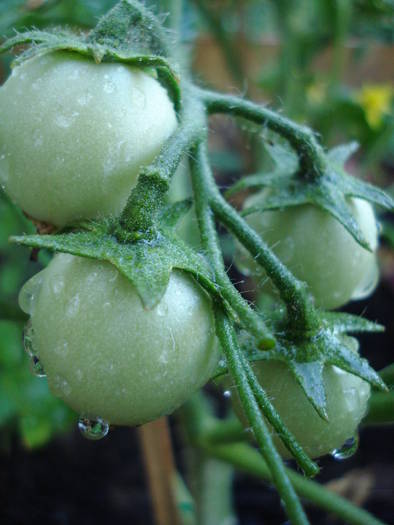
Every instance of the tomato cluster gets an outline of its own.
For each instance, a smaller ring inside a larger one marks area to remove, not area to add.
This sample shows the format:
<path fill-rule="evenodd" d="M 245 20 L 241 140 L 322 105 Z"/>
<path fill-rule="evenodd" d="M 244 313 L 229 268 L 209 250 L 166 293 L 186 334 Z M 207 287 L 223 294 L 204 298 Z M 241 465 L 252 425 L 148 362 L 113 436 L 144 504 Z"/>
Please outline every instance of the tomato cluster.
<path fill-rule="evenodd" d="M 112 424 L 127 425 L 140 424 L 172 412 L 209 379 L 217 363 L 219 350 L 215 333 L 211 300 L 204 290 L 186 273 L 174 270 L 164 295 L 157 306 L 150 310 L 145 309 L 133 284 L 108 263 L 58 253 L 45 270 L 26 283 L 20 294 L 20 306 L 30 315 L 29 350 L 45 369 L 51 391 L 86 418 L 100 418 Z M 27 60 L 17 67 L 0 91 L 0 181 L 6 192 L 31 218 L 61 227 L 72 225 L 82 220 L 119 215 L 142 167 L 148 165 L 177 126 L 176 113 L 166 91 L 152 73 L 117 63 L 96 64 L 91 59 L 67 52 L 55 52 Z M 375 255 L 360 247 L 336 220 L 311 205 L 278 212 L 256 213 L 247 219 L 296 276 L 307 282 L 318 306 L 333 308 L 364 292 L 376 274 Z M 320 455 L 338 446 L 353 433 L 365 410 L 370 387 L 361 380 L 334 367 L 326 368 L 325 376 L 330 424 L 320 419 L 282 363 L 261 361 L 254 369 L 285 422 L 311 455 Z M 376 249 L 377 229 L 372 209 L 366 202 L 355 199 L 350 202 L 355 217 L 371 246 Z M 242 252 L 238 258 L 240 265 L 257 275 L 257 268 L 252 258 Z M 249 198 L 247 205 L 255 205 L 262 196 Z"/>

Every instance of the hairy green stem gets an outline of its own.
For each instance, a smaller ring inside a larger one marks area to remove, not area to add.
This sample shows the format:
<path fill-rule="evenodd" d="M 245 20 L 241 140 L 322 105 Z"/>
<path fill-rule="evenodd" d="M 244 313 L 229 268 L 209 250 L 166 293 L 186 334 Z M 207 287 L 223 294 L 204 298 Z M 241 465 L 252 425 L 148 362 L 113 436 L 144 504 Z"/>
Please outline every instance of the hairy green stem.
<path fill-rule="evenodd" d="M 257 442 L 271 474 L 274 483 L 283 501 L 287 514 L 293 525 L 304 525 L 308 524 L 308 520 L 303 510 L 300 502 L 288 477 L 281 459 L 273 444 L 269 430 L 264 420 L 261 415 L 260 409 L 254 396 L 246 375 L 241 356 L 241 351 L 238 344 L 233 326 L 221 309 L 216 308 L 215 313 L 217 334 L 227 361 L 228 367 L 235 381 L 245 414 L 248 421 L 253 430 Z"/>
<path fill-rule="evenodd" d="M 279 415 L 273 407 L 266 393 L 259 383 L 250 365 L 245 356 L 241 354 L 241 359 L 250 385 L 257 402 L 269 422 L 273 427 L 286 447 L 295 458 L 298 464 L 308 476 L 315 476 L 319 471 L 319 467 L 312 461 L 299 444 L 291 432 L 287 428 L 282 421 Z"/>
<path fill-rule="evenodd" d="M 203 248 L 209 253 L 210 259 L 215 275 L 215 279 L 221 290 L 223 296 L 237 314 L 244 325 L 256 336 L 260 347 L 268 348 L 275 345 L 275 340 L 273 336 L 270 332 L 261 318 L 249 305 L 232 284 L 225 270 L 224 264 L 212 212 L 209 205 L 209 193 L 205 183 L 205 178 L 203 173 L 210 169 L 206 156 L 205 147 L 201 145 L 197 148 L 193 148 L 191 155 L 191 172 L 196 211 L 197 218 L 199 223 L 201 239 Z"/>
<path fill-rule="evenodd" d="M 292 121 L 267 108 L 236 96 L 222 94 L 196 88 L 196 93 L 205 104 L 209 114 L 220 113 L 224 113 L 244 118 L 262 126 L 265 126 L 285 138 L 298 154 L 300 165 L 300 175 L 306 178 L 313 179 L 321 177 L 325 172 L 327 168 L 327 163 L 323 148 L 318 143 L 312 130 L 304 126 L 299 125 Z"/>
<path fill-rule="evenodd" d="M 211 207 L 217 217 L 239 240 L 250 252 L 257 262 L 263 267 L 278 289 L 282 298 L 288 306 L 289 321 L 293 329 L 303 333 L 313 331 L 317 325 L 317 317 L 306 290 L 306 285 L 297 280 L 268 247 L 259 236 L 236 211 L 231 205 L 227 203 L 218 190 L 211 171 L 204 146 L 202 144 L 194 154 L 196 158 L 193 164 L 192 176 L 195 189 L 196 206 L 200 211 L 196 215 L 207 216 L 204 222 L 208 223 L 208 217 L 211 224 L 206 224 L 202 230 L 206 230 L 206 240 L 203 239 L 207 244 L 211 242 L 216 232 L 211 214 Z M 221 257 L 220 250 L 216 248 L 217 253 L 215 257 Z M 208 228 L 215 231 L 208 233 Z"/>
<path fill-rule="evenodd" d="M 293 275 L 269 248 L 256 232 L 218 192 L 212 189 L 210 202 L 213 210 L 218 219 L 231 231 L 265 270 L 268 276 L 277 288 L 287 307 L 289 327 L 296 334 L 304 335 L 315 331 L 318 326 L 318 317 L 307 291 L 306 284 L 297 280 Z"/>
<path fill-rule="evenodd" d="M 361 424 L 365 425 L 388 424 L 394 424 L 394 390 L 389 392 L 373 392 L 370 398 L 369 403 L 368 412 L 366 417 Z"/>
<path fill-rule="evenodd" d="M 320 508 L 328 511 L 341 519 L 348 525 L 385 525 L 385 524 L 364 510 L 355 506 L 347 500 L 325 488 L 313 481 L 309 480 L 289 469 L 286 470 L 287 475 L 291 481 L 298 495 Z M 248 445 L 243 443 L 230 444 L 218 446 L 212 446 L 203 441 L 200 446 L 208 453 L 214 457 L 231 464 L 238 469 L 247 473 L 258 477 L 266 481 L 272 481 L 273 478 L 267 464 L 255 449 Z"/>
<path fill-rule="evenodd" d="M 152 164 L 142 170 L 139 176 L 137 184 L 131 193 L 120 217 L 120 223 L 126 234 L 124 240 L 130 240 L 129 234 L 140 236 L 154 231 L 158 213 L 163 206 L 172 176 L 176 170 L 185 152 L 189 150 L 192 145 L 200 141 L 205 135 L 205 115 L 203 105 L 193 98 L 186 97 L 180 119 L 180 123 L 175 132 L 166 142 Z"/>

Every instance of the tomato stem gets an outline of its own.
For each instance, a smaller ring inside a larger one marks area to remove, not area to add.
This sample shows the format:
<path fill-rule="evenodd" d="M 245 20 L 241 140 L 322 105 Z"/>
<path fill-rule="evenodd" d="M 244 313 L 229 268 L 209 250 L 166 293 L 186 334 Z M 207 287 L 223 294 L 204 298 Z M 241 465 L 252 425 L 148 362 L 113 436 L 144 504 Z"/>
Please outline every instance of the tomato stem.
<path fill-rule="evenodd" d="M 315 332 L 319 325 L 319 319 L 309 297 L 306 285 L 296 279 L 258 235 L 237 212 L 222 196 L 217 188 L 210 168 L 205 147 L 201 145 L 193 155 L 196 159 L 192 164 L 192 174 L 196 204 L 197 217 L 203 215 L 202 207 L 205 206 L 205 215 L 211 214 L 211 208 L 217 217 L 238 239 L 248 250 L 259 264 L 263 267 L 279 291 L 287 306 L 289 327 L 294 336 L 303 337 L 307 334 Z M 212 224 L 204 226 L 206 232 L 202 234 L 208 237 L 208 241 L 213 238 L 213 232 L 208 233 L 209 229 L 214 230 L 213 219 Z M 203 200 L 208 202 L 198 204 L 196 203 Z"/>
<path fill-rule="evenodd" d="M 209 203 L 209 188 L 207 188 L 206 181 L 203 174 L 209 167 L 207 163 L 204 146 L 201 145 L 191 151 L 191 172 L 196 211 L 203 248 L 207 251 L 215 275 L 215 279 L 221 290 L 223 296 L 230 306 L 238 315 L 242 323 L 246 326 L 249 331 L 255 335 L 261 347 L 269 348 L 275 346 L 275 339 L 260 316 L 249 305 L 234 286 L 228 276 L 225 269 L 213 215 Z"/>
<path fill-rule="evenodd" d="M 120 240 L 132 240 L 134 235 L 152 237 L 156 229 L 157 217 L 165 202 L 165 196 L 168 191 L 171 179 L 186 151 L 194 144 L 199 142 L 204 137 L 205 115 L 204 109 L 200 101 L 186 97 L 178 128 L 164 144 L 154 162 L 147 167 L 142 169 L 138 179 L 138 183 L 132 191 L 120 218 L 121 231 L 117 233 Z"/>
<path fill-rule="evenodd" d="M 290 481 L 280 456 L 274 447 L 270 433 L 261 413 L 252 389 L 249 383 L 234 329 L 226 314 L 220 309 L 216 308 L 215 313 L 217 334 L 227 361 L 228 367 L 235 381 L 245 414 L 253 430 L 257 442 L 271 474 L 274 483 L 283 501 L 289 518 L 293 525 L 305 525 L 309 523 L 298 498 Z"/>
<path fill-rule="evenodd" d="M 202 100 L 206 107 L 209 114 L 220 113 L 225 113 L 244 118 L 257 124 L 268 128 L 274 132 L 284 137 L 295 150 L 299 158 L 300 167 L 299 175 L 305 178 L 312 179 L 317 179 L 323 176 L 327 170 L 327 163 L 325 154 L 321 145 L 317 142 L 315 134 L 310 128 L 297 124 L 291 120 L 267 108 L 247 100 L 238 97 L 195 88 L 197 96 Z"/>

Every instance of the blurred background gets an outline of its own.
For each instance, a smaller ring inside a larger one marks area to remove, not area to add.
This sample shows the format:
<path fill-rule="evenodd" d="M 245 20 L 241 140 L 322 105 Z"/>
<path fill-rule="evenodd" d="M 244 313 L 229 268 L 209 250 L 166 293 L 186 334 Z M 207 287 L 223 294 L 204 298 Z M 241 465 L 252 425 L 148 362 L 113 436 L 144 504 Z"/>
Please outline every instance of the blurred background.
<path fill-rule="evenodd" d="M 191 67 L 197 80 L 211 87 L 247 96 L 270 105 L 299 122 L 313 126 L 327 146 L 357 140 L 361 147 L 348 164 L 349 171 L 394 193 L 394 46 L 394 1 L 385 0 L 186 0 L 182 3 L 152 0 L 147 3 L 156 13 L 166 13 L 169 8 L 178 5 L 176 16 L 166 19 L 171 32 L 177 24 L 185 52 L 178 58 L 184 67 Z M 28 358 L 23 351 L 22 332 L 25 319 L 17 304 L 18 291 L 26 280 L 48 263 L 49 255 L 43 252 L 33 259 L 28 250 L 7 244 L 9 235 L 33 231 L 33 225 L 0 192 L 0 520 L 8 524 L 46 523 L 61 524 L 115 522 L 119 524 L 152 522 L 149 498 L 136 430 L 116 429 L 103 441 L 95 443 L 85 441 L 76 430 L 76 416 L 48 392 L 46 381 L 30 374 Z M 394 428 L 365 426 L 362 430 L 358 454 L 343 463 L 324 457 L 319 480 L 389 523 L 394 520 Z M 212 463 L 208 467 L 212 479 L 221 480 L 220 512 L 207 514 L 202 525 L 227 525 L 280 524 L 286 521 L 277 495 L 273 489 L 248 475 L 235 472 L 229 465 Z M 394 221 L 388 214 L 379 217 L 382 239 L 379 251 L 381 282 L 373 296 L 366 301 L 351 303 L 345 310 L 364 315 L 385 325 L 386 333 L 361 338 L 361 351 L 378 371 L 391 363 L 394 344 L 393 304 L 394 286 Z M 4 38 L 23 28 L 62 25 L 88 30 L 116 1 L 110 0 L 1 0 L 0 5 L 0 34 Z M 225 187 L 244 174 L 265 166 L 268 161 L 261 137 L 248 127 L 242 129 L 226 117 L 214 117 L 210 134 L 212 163 L 221 186 Z M 176 415 L 171 420 L 177 466 L 183 473 L 189 451 Z M 334 524 L 336 520 L 316 510 L 309 510 L 313 524 Z M 222 413 L 227 410 L 226 401 L 211 389 L 208 394 L 215 409 Z M 0 83 L 7 78 L 12 57 L 8 54 L 0 57 Z M 252 300 L 251 285 L 232 268 L 232 276 Z M 224 236 L 223 245 L 230 267 L 233 250 L 232 240 Z M 207 481 L 214 501 L 217 489 Z M 189 500 L 185 495 L 185 510 Z"/>

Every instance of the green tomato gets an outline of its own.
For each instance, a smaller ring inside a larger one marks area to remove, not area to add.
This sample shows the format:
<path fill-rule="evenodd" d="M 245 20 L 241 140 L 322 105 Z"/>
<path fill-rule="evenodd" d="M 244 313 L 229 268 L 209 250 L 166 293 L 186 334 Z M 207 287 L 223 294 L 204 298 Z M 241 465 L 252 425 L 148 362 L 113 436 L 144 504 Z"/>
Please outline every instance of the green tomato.
<path fill-rule="evenodd" d="M 313 458 L 321 456 L 341 448 L 345 441 L 356 434 L 358 425 L 365 414 L 370 394 L 370 387 L 368 383 L 361 379 L 334 366 L 326 366 L 324 370 L 324 381 L 327 399 L 328 422 L 324 420 L 318 415 L 286 364 L 278 361 L 259 361 L 253 368 L 260 383 L 265 390 L 284 423 L 293 434 L 309 456 Z M 274 442 L 280 454 L 285 458 L 291 458 L 290 454 L 277 435 L 273 434 Z M 245 420 L 237 394 L 233 402 L 235 411 L 245 424 Z"/>
<path fill-rule="evenodd" d="M 248 223 L 257 231 L 278 257 L 298 279 L 307 283 L 317 306 L 327 309 L 340 307 L 350 300 L 367 296 L 377 284 L 378 274 L 376 255 L 361 247 L 340 223 L 328 213 L 309 204 L 277 211 L 257 212 L 247 216 Z M 377 249 L 378 230 L 372 206 L 366 201 L 359 199 L 350 199 L 349 202 L 355 219 L 358 223 L 362 232 L 374 251 Z M 235 260 L 240 270 L 257 278 L 262 289 L 267 284 L 266 275 L 251 256 L 240 246 Z M 264 199 L 267 193 L 263 192 L 249 197 L 245 203 L 245 207 L 258 206 Z"/>
<path fill-rule="evenodd" d="M 180 271 L 173 271 L 166 291 L 159 304 L 152 310 L 145 310 L 134 286 L 110 264 L 59 253 L 51 262 L 48 267 L 25 285 L 20 294 L 20 306 L 31 315 L 33 352 L 38 358 L 46 373 L 51 391 L 76 411 L 90 418 L 102 418 L 112 424 L 123 425 L 140 424 L 170 413 L 184 402 L 195 391 L 207 382 L 217 364 L 218 347 L 214 329 L 214 321 L 209 295 L 188 275 Z"/>
<path fill-rule="evenodd" d="M 15 202 L 33 218 L 60 226 L 84 219 L 108 215 L 118 215 L 125 204 L 131 189 L 136 183 L 140 167 L 151 163 L 168 137 L 173 133 L 177 125 L 176 114 L 166 91 L 152 75 L 120 63 L 96 63 L 75 53 L 58 52 L 33 58 L 16 67 L 0 90 L 0 183 Z"/>

